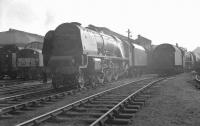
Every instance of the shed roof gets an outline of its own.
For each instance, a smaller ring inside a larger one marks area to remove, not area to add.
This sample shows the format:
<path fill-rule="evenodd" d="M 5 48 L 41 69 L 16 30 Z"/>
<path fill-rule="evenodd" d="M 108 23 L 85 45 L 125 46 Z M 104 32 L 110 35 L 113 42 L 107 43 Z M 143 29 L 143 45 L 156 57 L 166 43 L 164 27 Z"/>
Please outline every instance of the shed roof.
<path fill-rule="evenodd" d="M 170 48 L 174 50 L 172 51 L 179 52 L 181 53 L 181 50 L 177 47 L 174 45 L 166 43 L 162 44 L 161 44 L 155 47 L 155 50 L 159 48 L 165 47 L 166 48 Z"/>
<path fill-rule="evenodd" d="M 39 35 L 26 32 L 13 29 L 9 29 L 9 31 L 1 32 L 0 33 L 0 45 L 12 44 L 16 44 L 18 46 L 22 46 L 26 45 L 26 44 L 34 41 L 43 42 L 43 36 Z"/>

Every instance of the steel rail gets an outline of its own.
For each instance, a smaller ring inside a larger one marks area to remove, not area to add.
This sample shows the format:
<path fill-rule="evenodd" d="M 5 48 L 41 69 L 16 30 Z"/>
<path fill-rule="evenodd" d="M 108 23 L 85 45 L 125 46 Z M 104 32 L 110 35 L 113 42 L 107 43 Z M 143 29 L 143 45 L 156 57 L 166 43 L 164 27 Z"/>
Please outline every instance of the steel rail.
<path fill-rule="evenodd" d="M 15 111 L 21 109 L 25 107 L 31 106 L 31 105 L 43 102 L 50 100 L 54 98 L 58 98 L 60 96 L 65 96 L 66 94 L 70 94 L 74 91 L 76 91 L 74 90 L 72 91 L 65 91 L 53 94 L 47 95 L 49 96 L 45 96 L 35 99 L 31 100 L 21 103 L 20 103 L 6 107 L 0 109 L 0 115 L 2 115 L 12 111 Z"/>
<path fill-rule="evenodd" d="M 146 80 L 151 79 L 153 78 L 145 78 L 143 79 L 142 79 L 134 81 L 128 82 L 126 83 L 113 88 L 108 89 L 104 91 L 98 93 L 87 97 L 77 101 L 69 104 L 65 106 L 59 108 L 44 114 L 29 120 L 16 125 L 17 126 L 25 126 L 30 125 L 30 126 L 39 124 L 40 123 L 52 117 L 54 117 L 59 114 L 63 112 L 64 111 L 66 111 L 81 104 L 85 103 L 90 100 L 94 99 L 103 95 L 106 93 L 107 93 L 115 89 L 125 86 L 130 84 L 135 83 Z"/>
<path fill-rule="evenodd" d="M 49 87 L 46 88 L 49 90 L 43 89 L 39 91 L 34 91 L 27 93 L 15 95 L 11 96 L 5 97 L 0 98 L 0 103 L 1 101 L 12 100 L 13 99 L 22 98 L 28 95 L 31 95 L 45 91 L 47 91 L 53 89 L 52 87 L 47 88 Z"/>
<path fill-rule="evenodd" d="M 149 87 L 154 84 L 158 82 L 163 80 L 163 78 L 152 82 L 147 85 L 146 85 L 138 90 L 131 94 L 126 98 L 120 102 L 116 105 L 103 115 L 100 117 L 94 122 L 89 126 L 99 126 L 97 125 L 101 126 L 109 117 L 110 116 L 112 116 L 114 114 L 113 111 L 120 107 L 122 105 L 128 100 L 132 97 L 139 93 L 148 87 Z"/>
<path fill-rule="evenodd" d="M 0 82 L 0 85 L 6 85 L 4 86 L 0 86 L 0 90 L 8 88 L 9 90 L 9 88 L 13 88 L 20 87 L 26 84 L 27 84 L 31 83 L 29 84 L 34 85 L 42 84 L 43 83 L 38 81 L 37 84 L 31 84 L 32 83 L 37 82 L 35 81 L 23 81 L 25 82 L 18 81 L 20 82 L 16 81 L 14 82 L 16 83 L 12 82 L 3 82 L 5 83 L 1 82 L 3 83 Z M 11 84 L 10 85 L 10 83 L 11 83 Z"/>
<path fill-rule="evenodd" d="M 38 84 L 38 85 L 24 86 L 11 89 L 0 90 L 0 94 L 8 94 L 12 93 L 13 94 L 21 91 L 25 92 L 30 91 L 32 91 L 39 88 L 44 88 L 50 85 L 48 84 Z"/>
<path fill-rule="evenodd" d="M 0 81 L 0 89 L 3 87 L 7 87 L 19 85 L 25 83 L 32 82 L 34 81 L 29 81 L 15 80 L 3 80 L 5 81 Z"/>

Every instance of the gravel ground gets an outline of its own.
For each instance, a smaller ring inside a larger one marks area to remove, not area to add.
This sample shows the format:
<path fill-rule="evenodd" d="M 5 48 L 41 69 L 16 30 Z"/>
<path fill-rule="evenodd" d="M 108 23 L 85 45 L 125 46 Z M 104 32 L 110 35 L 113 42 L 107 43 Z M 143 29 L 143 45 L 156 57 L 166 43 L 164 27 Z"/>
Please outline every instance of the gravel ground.
<path fill-rule="evenodd" d="M 148 100 L 147 101 L 146 105 L 143 109 L 138 112 L 132 120 L 132 124 L 129 125 L 132 126 L 200 126 L 200 90 L 196 88 L 195 87 L 196 83 L 193 79 L 192 74 L 188 73 L 183 73 L 185 74 L 178 75 L 177 78 L 172 78 L 162 82 L 157 86 L 151 90 L 152 95 L 153 97 Z"/>
<path fill-rule="evenodd" d="M 73 95 L 70 95 L 61 100 L 59 100 L 56 102 L 50 102 L 45 105 L 38 107 L 32 107 L 31 106 L 30 111 L 18 111 L 14 114 L 16 115 L 12 117 L 12 115 L 8 115 L 8 118 L 0 119 L 0 126 L 12 126 L 17 124 L 35 117 L 53 110 L 66 105 L 68 104 L 76 101 L 91 95 L 102 91 L 122 84 L 130 81 L 130 79 L 122 79 L 124 80 L 119 81 L 104 85 L 97 88 L 90 89 L 88 90 L 82 91 Z M 140 78 L 131 79 L 132 80 L 136 80 L 148 77 L 151 77 L 152 75 L 148 76 L 144 76 Z"/>

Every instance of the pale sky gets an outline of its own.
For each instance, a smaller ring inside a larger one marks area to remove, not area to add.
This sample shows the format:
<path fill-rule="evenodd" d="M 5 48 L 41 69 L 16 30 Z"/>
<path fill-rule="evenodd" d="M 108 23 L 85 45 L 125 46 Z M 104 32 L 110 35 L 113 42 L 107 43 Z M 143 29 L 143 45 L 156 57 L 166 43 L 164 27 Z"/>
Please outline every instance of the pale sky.
<path fill-rule="evenodd" d="M 5 31 L 12 28 L 42 35 L 45 35 L 46 32 L 51 29 L 55 29 L 59 24 L 66 22 L 80 22 L 84 26 L 91 24 L 102 27 L 106 27 L 121 34 L 125 35 L 128 28 L 131 30 L 134 39 L 139 34 L 151 40 L 152 40 L 153 44 L 169 43 L 173 44 L 177 43 L 181 46 L 186 48 L 190 51 L 194 49 L 198 46 L 200 46 L 200 0 L 0 0 L 0 31 Z"/>

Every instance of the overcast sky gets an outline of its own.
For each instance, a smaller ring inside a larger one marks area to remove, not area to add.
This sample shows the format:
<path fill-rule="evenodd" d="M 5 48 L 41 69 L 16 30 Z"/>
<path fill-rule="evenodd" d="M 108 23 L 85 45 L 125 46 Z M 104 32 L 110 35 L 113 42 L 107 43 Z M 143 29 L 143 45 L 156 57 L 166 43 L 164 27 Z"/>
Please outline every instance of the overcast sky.
<path fill-rule="evenodd" d="M 87 26 L 88 24 L 92 24 L 97 26 L 106 27 L 119 33 L 125 35 L 128 28 L 131 30 L 134 39 L 139 34 L 151 40 L 152 40 L 153 44 L 169 43 L 173 44 L 178 43 L 180 46 L 185 47 L 189 50 L 193 50 L 198 46 L 200 46 L 200 0 L 0 0 L 0 31 L 5 31 L 11 28 L 22 30 L 42 35 L 45 35 L 46 32 L 51 29 L 55 29 L 59 24 L 66 22 L 80 22 L 83 26 Z"/>

